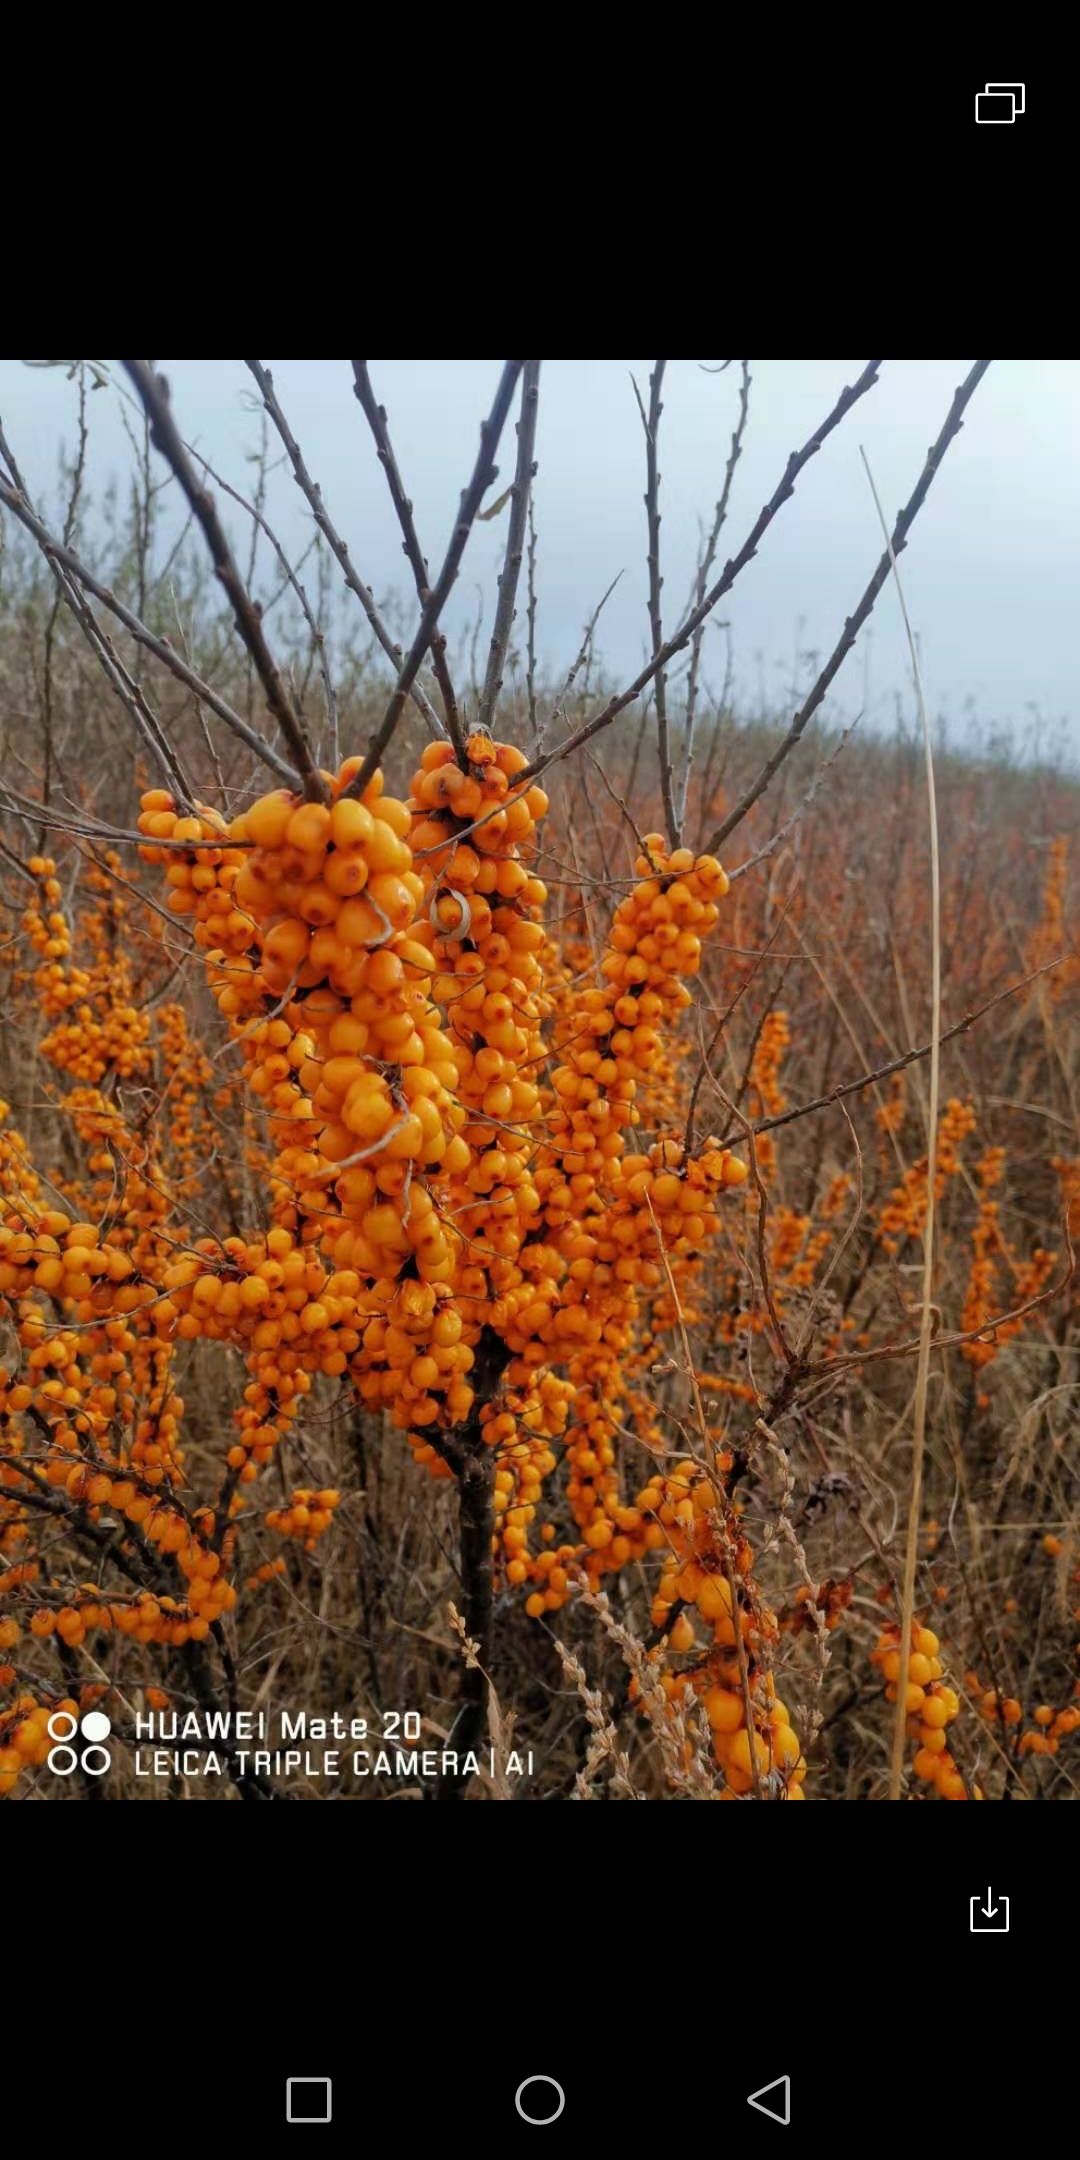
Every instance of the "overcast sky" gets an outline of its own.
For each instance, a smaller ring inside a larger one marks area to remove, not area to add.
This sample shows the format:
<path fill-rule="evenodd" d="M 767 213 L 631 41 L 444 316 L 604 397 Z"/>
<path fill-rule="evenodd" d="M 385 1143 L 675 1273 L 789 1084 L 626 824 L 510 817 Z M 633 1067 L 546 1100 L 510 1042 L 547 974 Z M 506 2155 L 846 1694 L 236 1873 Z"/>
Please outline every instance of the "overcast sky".
<path fill-rule="evenodd" d="M 980 722 L 1065 727 L 1075 752 L 1080 735 L 1080 644 L 1076 632 L 1080 530 L 1080 362 L 1003 360 L 991 364 L 900 561 L 931 707 L 960 735 L 969 699 Z M 890 522 L 911 491 L 969 361 L 888 360 L 877 383 L 812 462 L 720 612 L 732 625 L 736 680 L 748 707 L 784 705 L 797 654 L 826 656 L 858 598 L 881 549 L 880 530 L 858 448 L 864 444 Z M 647 644 L 643 433 L 630 373 L 647 399 L 650 361 L 558 360 L 543 362 L 537 446 L 538 616 L 540 653 L 553 672 L 570 665 L 586 619 L 613 578 L 624 573 L 601 618 L 598 643 L 609 671 L 636 671 Z M 346 359 L 270 361 L 281 402 L 359 568 L 378 593 L 410 590 L 396 525 Z M 498 376 L 499 361 L 390 360 L 369 363 L 430 564 L 440 562 Z M 694 359 L 668 362 L 660 450 L 665 629 L 682 615 L 694 573 L 701 521 L 712 518 L 738 408 L 738 366 L 710 374 Z M 780 477 L 789 452 L 805 441 L 864 361 L 753 360 L 748 430 L 733 489 L 721 561 L 736 550 Z M 180 429 L 241 489 L 249 488 L 259 423 L 250 406 L 251 379 L 240 360 L 163 360 Z M 44 498 L 54 487 L 59 442 L 73 443 L 77 391 L 64 374 L 0 360 L 0 414 L 32 490 Z M 868 699 L 874 717 L 891 716 L 898 691 L 911 711 L 908 664 L 894 591 L 887 588 L 837 684 L 832 710 L 850 716 Z M 475 530 L 446 620 L 452 637 L 484 601 L 485 649 L 506 515 Z M 131 464 L 113 389 L 92 397 L 94 486 Z M 287 468 L 273 473 L 268 512 L 284 543 L 300 551 L 311 525 Z M 706 645 L 708 679 L 718 688 L 724 673 L 723 637 L 715 632 Z M 512 475 L 513 433 L 506 435 L 500 457 L 501 487 Z"/>

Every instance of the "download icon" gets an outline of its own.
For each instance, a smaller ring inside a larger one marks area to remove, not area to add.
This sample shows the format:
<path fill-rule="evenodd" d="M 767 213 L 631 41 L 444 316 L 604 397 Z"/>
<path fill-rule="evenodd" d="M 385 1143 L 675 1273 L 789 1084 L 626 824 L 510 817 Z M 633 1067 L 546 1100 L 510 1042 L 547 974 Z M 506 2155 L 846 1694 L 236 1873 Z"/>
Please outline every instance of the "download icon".
<path fill-rule="evenodd" d="M 1009 1933 L 1010 1917 L 1010 1901 L 1008 1897 L 996 1896 L 988 1887 L 984 1898 L 977 1894 L 970 1899 L 970 1932 Z"/>

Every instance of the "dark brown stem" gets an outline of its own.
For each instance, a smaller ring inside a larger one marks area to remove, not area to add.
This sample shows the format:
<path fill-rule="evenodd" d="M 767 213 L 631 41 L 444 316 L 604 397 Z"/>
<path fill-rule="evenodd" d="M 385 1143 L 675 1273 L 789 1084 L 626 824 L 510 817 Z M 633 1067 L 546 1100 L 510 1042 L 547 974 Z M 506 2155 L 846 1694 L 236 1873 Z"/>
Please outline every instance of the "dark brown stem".
<path fill-rule="evenodd" d="M 448 1744 L 462 1767 L 447 1771 L 438 1783 L 435 1797 L 441 1800 L 462 1798 L 469 1779 L 463 1759 L 477 1747 L 484 1730 L 493 1644 L 494 1588 L 493 1557 L 495 1455 L 485 1441 L 480 1411 L 492 1400 L 510 1356 L 506 1343 L 487 1325 L 481 1333 L 472 1374 L 476 1397 L 468 1420 L 442 1450 L 457 1474 L 459 1501 L 460 1567 L 465 1631 L 475 1649 L 464 1675 L 459 1706 Z"/>

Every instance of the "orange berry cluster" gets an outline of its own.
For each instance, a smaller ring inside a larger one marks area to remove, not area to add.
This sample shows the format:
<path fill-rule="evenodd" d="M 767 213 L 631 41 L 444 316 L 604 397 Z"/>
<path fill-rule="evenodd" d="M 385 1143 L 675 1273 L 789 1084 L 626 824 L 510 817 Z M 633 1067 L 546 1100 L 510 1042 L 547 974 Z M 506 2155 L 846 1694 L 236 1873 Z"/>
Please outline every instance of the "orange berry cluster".
<path fill-rule="evenodd" d="M 127 1283 L 133 1274 L 132 1263 L 124 1253 L 102 1242 L 97 1225 L 90 1223 L 73 1223 L 61 1210 L 45 1209 L 32 1216 L 33 1228 L 13 1214 L 0 1224 L 0 1293 L 20 1298 L 35 1288 L 88 1307 L 87 1318 L 131 1309 L 142 1300 L 137 1288 L 126 1299 L 117 1296 L 117 1286 Z"/>
<path fill-rule="evenodd" d="M 907 1238 L 922 1236 L 926 1222 L 928 1162 L 925 1156 L 909 1168 L 880 1211 L 879 1224 L 884 1251 L 896 1255 Z M 949 1178 L 956 1175 L 960 1169 L 962 1143 L 977 1124 L 974 1106 L 950 1097 L 939 1120 L 935 1178 L 935 1198 L 940 1201 Z"/>
<path fill-rule="evenodd" d="M 34 978 L 36 988 L 45 993 L 53 982 L 62 985 L 65 979 L 64 970 L 58 966 L 54 976 L 51 964 L 65 961 L 70 951 L 71 943 L 69 925 L 61 907 L 62 891 L 58 878 L 56 861 L 50 857 L 34 856 L 29 859 L 26 869 L 37 882 L 37 892 L 22 914 L 22 927 L 41 964 Z"/>
<path fill-rule="evenodd" d="M 787 1107 L 787 1098 L 781 1084 L 780 1073 L 791 1043 L 791 1032 L 788 1014 L 783 1008 L 773 1008 L 766 1014 L 755 1045 L 748 1078 L 748 1105 L 750 1115 L 756 1120 L 778 1115 Z M 770 1132 L 757 1136 L 756 1147 L 758 1170 L 763 1180 L 768 1179 L 776 1167 L 776 1147 L 774 1137 Z"/>
<path fill-rule="evenodd" d="M 245 1580 L 245 1588 L 250 1591 L 255 1590 L 271 1583 L 286 1572 L 286 1560 L 280 1555 L 272 1560 L 260 1564 Z"/>
<path fill-rule="evenodd" d="M 756 1788 L 782 1798 L 801 1798 L 807 1766 L 787 1708 L 776 1693 L 773 1677 L 764 1661 L 779 1632 L 775 1615 L 761 1604 L 751 1577 L 752 1553 L 736 1517 L 723 1497 L 722 1480 L 731 1467 L 731 1457 L 719 1454 L 713 1479 L 693 1460 L 682 1461 L 667 1475 L 656 1474 L 638 1500 L 644 1514 L 659 1530 L 667 1555 L 652 1606 L 653 1625 L 667 1629 L 668 1649 L 691 1658 L 687 1666 L 661 1674 L 662 1691 L 673 1701 L 681 1700 L 690 1688 L 703 1704 L 712 1734 L 713 1750 L 730 1795 L 742 1798 Z M 740 1646 L 745 1664 L 745 1687 L 739 1659 Z"/>
<path fill-rule="evenodd" d="M 268 1511 L 264 1518 L 267 1526 L 282 1536 L 299 1541 L 309 1553 L 314 1550 L 320 1538 L 330 1526 L 341 1498 L 338 1489 L 295 1488 L 286 1507 Z"/>
<path fill-rule="evenodd" d="M 58 1024 L 41 1040 L 41 1054 L 74 1078 L 96 1085 L 110 1071 L 123 1080 L 146 1074 L 150 1017 L 135 1006 L 132 967 L 123 948 L 103 935 L 102 913 L 110 911 L 115 931 L 124 911 L 115 907 L 86 918 L 84 930 L 98 948 L 98 959 L 90 969 L 69 964 L 70 932 L 60 905 L 61 891 L 53 858 L 33 857 L 28 867 L 39 882 L 39 891 L 23 916 L 23 929 L 41 961 L 32 978 L 41 1010 Z M 108 887 L 104 873 L 95 868 L 89 881 L 98 894 Z M 115 870 L 119 859 L 110 851 L 105 860 Z"/>
<path fill-rule="evenodd" d="M 1061 1739 L 1069 1737 L 1080 1728 L 1080 1704 L 1074 1703 L 1056 1712 L 1049 1704 L 1041 1704 L 1032 1712 L 1032 1724 L 1028 1729 L 1017 1733 L 1015 1745 L 1022 1755 L 1055 1756 L 1058 1752 Z M 1023 1724 L 1022 1704 L 1015 1697 L 1001 1696 L 995 1688 L 984 1689 L 976 1673 L 970 1671 L 965 1677 L 976 1708 L 981 1716 L 989 1723 L 1015 1729 Z"/>
<path fill-rule="evenodd" d="M 432 956 L 432 994 L 445 1013 L 458 1076 L 457 1097 L 464 1114 L 458 1144 L 448 1156 L 444 1209 L 455 1238 L 454 1286 L 471 1351 L 489 1327 L 512 1352 L 499 1394 L 480 1406 L 483 1439 L 512 1470 L 497 1488 L 496 1506 L 506 1514 L 506 1493 L 514 1491 L 521 1506 L 554 1460 L 546 1441 L 564 1422 L 562 1389 L 542 1368 L 535 1326 L 520 1323 L 531 1307 L 534 1321 L 549 1308 L 536 1302 L 542 1291 L 546 1256 L 529 1242 L 541 1209 L 533 1174 L 541 1106 L 540 1074 L 547 1053 L 540 1027 L 548 1012 L 540 955 L 546 939 L 539 918 L 548 893 L 528 865 L 548 802 L 544 790 L 516 782 L 527 761 L 521 751 L 474 730 L 466 742 L 466 769 L 456 767 L 449 744 L 430 744 L 411 783 L 412 845 L 423 876 L 428 918 L 420 933 Z M 413 1439 L 420 1460 L 438 1457 L 437 1429 Z"/>
<path fill-rule="evenodd" d="M 669 855 L 661 836 L 651 834 L 636 865 L 640 880 L 617 908 L 599 976 L 563 1005 L 558 1021 L 563 1060 L 554 1073 L 546 1139 L 535 1175 L 546 1227 L 538 1232 L 549 1270 L 547 1293 L 522 1316 L 568 1369 L 573 1415 L 567 1434 L 567 1498 L 582 1544 L 553 1544 L 528 1560 L 536 1585 L 526 1608 L 534 1614 L 558 1609 L 568 1595 L 569 1569 L 582 1560 L 592 1582 L 647 1550 L 645 1518 L 623 1500 L 616 1458 L 616 1435 L 642 1303 L 666 1285 L 666 1269 L 701 1250 L 720 1225 L 714 1198 L 746 1176 L 744 1165 L 709 1141 L 689 1159 L 679 1141 L 656 1142 L 646 1156 L 625 1154 L 641 1085 L 663 1060 L 666 1031 L 691 998 L 685 979 L 700 968 L 702 938 L 720 920 L 716 900 L 728 887 L 719 863 L 683 849 Z"/>
<path fill-rule="evenodd" d="M 1004 1147 L 987 1148 L 975 1169 L 981 1190 L 978 1214 L 972 1233 L 972 1260 L 960 1325 L 965 1332 L 983 1326 L 1004 1309 L 1022 1305 L 1043 1290 L 1053 1271 L 1057 1255 L 1038 1245 L 1025 1263 L 1017 1262 L 1000 1227 L 998 1203 L 990 1196 L 1002 1180 L 1006 1158 Z M 985 1336 L 961 1345 L 961 1356 L 978 1370 L 993 1362 L 1003 1345 L 1024 1329 L 1024 1316 L 1002 1319 Z M 1000 1272 L 1003 1266 L 1009 1270 L 1012 1282 L 1007 1289 L 1001 1285 Z M 989 1398 L 980 1395 L 979 1407 L 986 1408 Z"/>
<path fill-rule="evenodd" d="M 555 1072 L 534 1173 L 520 1178 L 516 1208 L 500 1193 L 508 1224 L 499 1254 L 510 1266 L 488 1265 L 489 1284 L 501 1293 L 486 1310 L 512 1354 L 503 1409 L 490 1417 L 489 1435 L 501 1445 L 496 1497 L 510 1582 L 535 1581 L 529 1612 L 557 1610 L 568 1594 L 572 1568 L 582 1559 L 593 1580 L 646 1551 L 642 1512 L 623 1503 L 615 1464 L 613 1404 L 620 1384 L 619 1355 L 630 1350 L 640 1291 L 662 1285 L 656 1245 L 662 1239 L 672 1266 L 718 1229 L 713 1195 L 746 1175 L 739 1162 L 708 1144 L 688 1162 L 679 1143 L 657 1144 L 644 1159 L 622 1157 L 641 1085 L 664 1064 L 665 1028 L 690 1000 L 685 979 L 700 967 L 701 938 L 720 919 L 715 900 L 728 884 L 718 863 L 682 849 L 669 857 L 661 838 L 650 834 L 637 867 L 641 881 L 619 906 L 598 981 L 557 1002 L 557 1035 L 567 1060 Z M 535 1073 L 542 1062 L 542 932 L 529 921 L 527 937 L 508 923 L 511 954 L 478 948 L 484 960 L 504 962 L 519 978 L 517 1059 Z M 571 1402 L 575 1413 L 567 1444 L 568 1500 L 582 1543 L 556 1545 L 553 1527 L 544 1526 L 545 1551 L 530 1553 L 528 1536 L 543 1479 L 555 1461 L 549 1442 L 557 1433 Z M 532 913 L 542 904 L 543 888 L 531 894 L 514 863 L 517 910 Z M 550 1357 L 567 1366 L 568 1385 L 540 1375 Z M 444 842 L 435 869 L 458 864 L 463 846 L 447 847 Z M 427 802 L 436 793 L 437 780 L 414 782 L 414 794 Z M 490 1228 L 464 1217 L 465 1231 L 491 1243 Z M 471 1046 L 456 1041 L 466 1093 Z M 447 757 L 439 749 L 428 753 L 430 771 L 448 771 Z M 517 1140 L 517 1152 L 528 1162 L 531 1140 L 528 1129 Z M 486 1013 L 478 990 L 458 1002 Z M 531 1098 L 515 1105 L 521 1119 L 535 1117 Z M 507 754 L 510 775 L 520 769 L 520 753 Z M 533 1223 L 534 1187 L 544 1213 Z M 452 995 L 452 985 L 439 983 L 439 998 Z"/>
<path fill-rule="evenodd" d="M 373 778 L 360 801 L 348 792 L 361 761 L 352 758 L 331 781 L 333 804 L 310 803 L 276 790 L 231 822 L 220 849 L 193 851 L 191 864 L 173 862 L 168 873 L 206 948 L 211 982 L 245 1049 L 249 1087 L 265 1109 L 275 1144 L 274 1195 L 279 1228 L 326 1249 L 348 1308 L 336 1318 L 383 1328 L 363 1345 L 356 1377 L 365 1401 L 385 1404 L 406 1428 L 439 1416 L 431 1387 L 453 1391 L 453 1415 L 465 1416 L 471 1397 L 463 1378 L 473 1357 L 446 1305 L 453 1255 L 430 1184 L 450 1154 L 461 1115 L 453 1098 L 457 1069 L 427 988 L 432 956 L 416 935 L 414 920 L 423 892 L 407 842 L 412 814 Z M 195 838 L 159 793 L 145 799 L 141 824 L 155 840 Z M 343 1343 L 326 1340 L 317 1297 L 302 1324 L 337 1370 Z M 361 1331 L 349 1328 L 344 1363 L 361 1350 Z M 262 1331 L 265 1348 L 275 1321 L 271 1312 Z"/>
<path fill-rule="evenodd" d="M 13 1789 L 24 1769 L 40 1767 L 46 1760 L 52 1744 L 48 1731 L 48 1720 L 58 1709 L 78 1716 L 79 1704 L 67 1696 L 57 1703 L 41 1704 L 33 1694 L 25 1693 L 19 1696 L 11 1710 L 0 1714 L 0 1798 L 6 1797 Z"/>
<path fill-rule="evenodd" d="M 1075 941 L 1075 917 L 1070 918 L 1068 895 L 1070 836 L 1061 833 L 1051 842 L 1043 895 L 1042 915 L 1026 944 L 1025 967 L 1032 972 L 1050 962 L 1059 962 L 1045 978 L 1044 992 L 1052 1002 L 1064 1002 L 1072 997 L 1080 980 L 1080 958 Z"/>
<path fill-rule="evenodd" d="M 568 1505 L 583 1542 L 585 1572 L 592 1582 L 642 1556 L 649 1546 L 647 1519 L 640 1506 L 624 1502 L 615 1450 L 621 1405 L 631 1388 L 630 1357 L 643 1297 L 660 1292 L 667 1281 L 662 1255 L 672 1269 L 691 1254 L 696 1258 L 720 1225 L 715 1199 L 745 1177 L 743 1164 L 707 1142 L 700 1156 L 687 1159 L 679 1142 L 656 1142 L 648 1155 L 614 1158 L 605 1207 L 562 1233 L 559 1242 L 569 1270 L 563 1296 L 545 1332 L 548 1340 L 561 1345 L 574 1395 L 566 1444 Z M 575 1548 L 560 1545 L 535 1557 L 538 1588 L 529 1601 L 530 1611 L 557 1610 L 567 1595 L 560 1582 Z M 650 1436 L 662 1443 L 658 1427 Z"/>
<path fill-rule="evenodd" d="M 934 1787 L 941 1798 L 954 1801 L 969 1798 L 968 1790 L 947 1745 L 947 1728 L 960 1712 L 960 1697 L 944 1682 L 939 1639 L 933 1630 L 913 1622 L 906 1674 L 902 1672 L 899 1626 L 892 1624 L 883 1631 L 871 1656 L 882 1671 L 887 1701 L 896 1702 L 900 1685 L 904 1685 L 909 1736 L 918 1743 L 913 1765 L 917 1777 Z"/>
<path fill-rule="evenodd" d="M 727 877 L 716 859 L 681 849 L 668 856 L 662 838 L 650 834 L 635 867 L 641 880 L 617 907 L 601 972 L 607 983 L 584 989 L 564 1022 L 564 1061 L 554 1075 L 555 1101 L 549 1119 L 550 1146 L 561 1177 L 552 1170 L 545 1192 L 548 1222 L 555 1227 L 571 1219 L 583 1202 L 589 1202 L 625 1149 L 625 1132 L 639 1121 L 634 1106 L 639 1087 L 664 1051 L 661 1025 L 668 1028 L 692 999 L 685 981 L 699 970 L 703 938 L 720 920 L 716 902 L 728 889 Z"/>

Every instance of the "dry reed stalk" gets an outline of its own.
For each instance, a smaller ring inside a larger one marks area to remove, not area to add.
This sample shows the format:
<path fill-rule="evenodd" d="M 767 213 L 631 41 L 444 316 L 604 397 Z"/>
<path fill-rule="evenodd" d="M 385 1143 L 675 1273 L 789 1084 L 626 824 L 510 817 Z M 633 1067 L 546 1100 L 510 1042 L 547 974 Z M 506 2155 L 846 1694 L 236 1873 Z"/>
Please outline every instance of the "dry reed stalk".
<path fill-rule="evenodd" d="M 941 1013 L 941 940 L 940 857 L 933 752 L 919 659 L 892 544 L 865 450 L 860 449 L 887 546 L 910 652 L 925 753 L 931 877 L 931 1027 L 929 1073 L 926 1223 L 924 1237 L 922 1302 L 913 1412 L 912 1467 L 901 1597 L 901 1664 L 893 1729 L 888 1796 L 892 1801 L 901 1798 L 906 1732 L 906 1662 L 912 1629 L 926 1430 L 927 1397 L 932 1319 L 936 1171 L 939 1101 Z"/>

